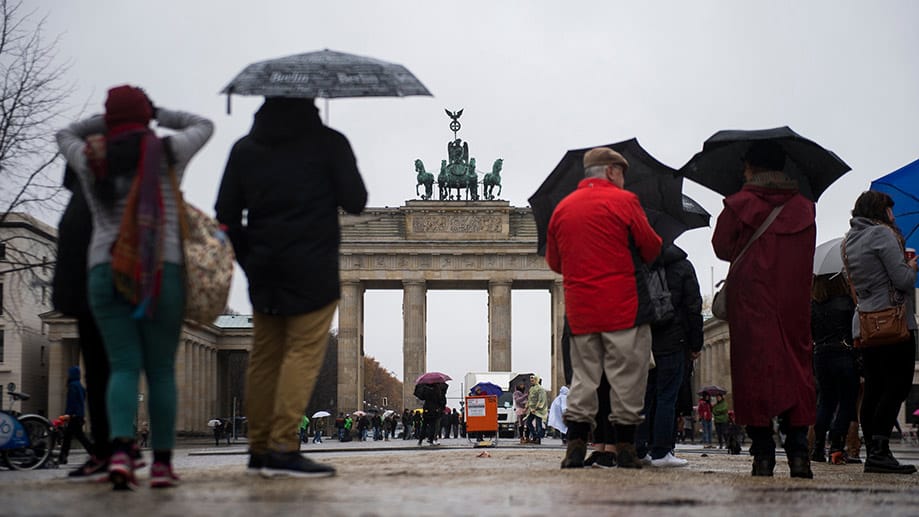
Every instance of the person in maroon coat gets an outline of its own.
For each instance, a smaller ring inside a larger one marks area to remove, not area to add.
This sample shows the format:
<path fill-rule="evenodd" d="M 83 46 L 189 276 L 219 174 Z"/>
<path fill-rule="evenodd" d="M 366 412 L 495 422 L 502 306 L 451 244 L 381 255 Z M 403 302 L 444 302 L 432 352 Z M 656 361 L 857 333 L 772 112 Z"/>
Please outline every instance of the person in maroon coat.
<path fill-rule="evenodd" d="M 812 478 L 806 437 L 808 425 L 815 423 L 816 398 L 812 364 L 812 346 L 809 305 L 816 232 L 814 203 L 799 193 L 795 182 L 783 173 L 785 156 L 780 146 L 769 142 L 752 144 L 745 156 L 745 184 L 741 191 L 726 198 L 712 238 L 715 254 L 723 260 L 734 261 L 775 207 L 783 206 L 777 217 L 737 263 L 732 263 L 728 285 L 728 318 L 731 340 L 731 368 L 734 402 L 737 422 L 745 426 L 752 442 L 751 452 L 754 456 L 753 476 L 772 476 L 775 463 L 775 443 L 772 436 L 772 417 L 778 417 L 781 429 L 787 436 L 785 448 L 792 477 Z"/>

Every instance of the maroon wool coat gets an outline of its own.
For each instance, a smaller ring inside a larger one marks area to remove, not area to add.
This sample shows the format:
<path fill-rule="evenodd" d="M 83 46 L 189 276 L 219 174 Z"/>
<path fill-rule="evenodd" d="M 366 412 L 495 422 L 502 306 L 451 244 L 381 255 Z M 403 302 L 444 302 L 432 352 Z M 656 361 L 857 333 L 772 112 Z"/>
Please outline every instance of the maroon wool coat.
<path fill-rule="evenodd" d="M 746 185 L 741 191 L 726 198 L 712 238 L 715 254 L 723 260 L 733 261 L 774 207 L 785 202 L 785 208 L 731 270 L 727 284 L 728 314 L 731 343 L 730 355 L 734 405 L 737 422 L 745 425 L 768 426 L 772 417 L 788 412 L 791 426 L 811 425 L 815 422 L 816 396 L 812 365 L 812 344 L 810 320 L 810 296 L 816 232 L 814 203 L 795 191 Z"/>

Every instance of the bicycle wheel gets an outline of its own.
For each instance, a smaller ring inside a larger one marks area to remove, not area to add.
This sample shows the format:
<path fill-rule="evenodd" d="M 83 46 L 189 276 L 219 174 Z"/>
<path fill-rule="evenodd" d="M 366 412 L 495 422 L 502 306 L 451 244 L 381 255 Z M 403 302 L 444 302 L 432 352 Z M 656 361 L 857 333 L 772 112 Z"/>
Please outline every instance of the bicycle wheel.
<path fill-rule="evenodd" d="M 30 441 L 30 446 L 23 448 L 6 450 L 2 451 L 3 458 L 10 467 L 16 470 L 30 470 L 43 466 L 52 453 L 54 444 L 51 423 L 46 419 L 38 415 L 26 415 L 18 418 L 25 430 Z"/>

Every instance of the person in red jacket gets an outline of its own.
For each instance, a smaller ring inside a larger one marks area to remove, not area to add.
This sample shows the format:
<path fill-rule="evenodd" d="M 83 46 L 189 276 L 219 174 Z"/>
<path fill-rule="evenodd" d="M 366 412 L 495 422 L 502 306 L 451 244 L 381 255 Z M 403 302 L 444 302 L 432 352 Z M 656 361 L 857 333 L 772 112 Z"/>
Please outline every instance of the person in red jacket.
<path fill-rule="evenodd" d="M 583 468 L 587 439 L 598 409 L 597 387 L 604 372 L 610 384 L 611 420 L 617 435 L 618 466 L 628 468 L 640 468 L 634 445 L 635 427 L 643 420 L 641 414 L 651 352 L 650 299 L 641 263 L 650 264 L 660 253 L 661 239 L 650 226 L 636 195 L 623 189 L 628 163 L 622 155 L 608 148 L 594 148 L 584 155 L 585 179 L 580 182 L 577 189 L 558 204 L 550 220 L 547 235 L 546 260 L 552 270 L 563 275 L 567 317 L 572 334 L 570 348 L 573 377 L 564 418 L 569 427 L 567 452 L 561 468 Z"/>

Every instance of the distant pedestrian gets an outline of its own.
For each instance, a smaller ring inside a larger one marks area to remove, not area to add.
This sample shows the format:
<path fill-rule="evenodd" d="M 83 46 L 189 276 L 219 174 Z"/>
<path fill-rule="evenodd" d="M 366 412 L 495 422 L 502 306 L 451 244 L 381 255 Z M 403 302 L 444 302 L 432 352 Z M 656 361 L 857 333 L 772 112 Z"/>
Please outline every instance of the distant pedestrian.
<path fill-rule="evenodd" d="M 513 395 L 515 414 L 517 418 L 517 427 L 519 431 L 520 444 L 524 444 L 529 442 L 530 438 L 529 432 L 526 426 L 527 408 L 527 402 L 528 392 L 522 382 L 516 385 Z"/>
<path fill-rule="evenodd" d="M 144 421 L 139 432 L 140 437 L 139 448 L 148 448 L 148 439 L 150 432 L 148 423 Z"/>
<path fill-rule="evenodd" d="M 541 439 L 544 435 L 544 423 L 548 416 L 549 406 L 546 391 L 541 385 L 541 378 L 535 375 L 530 375 L 530 388 L 527 399 L 527 415 L 526 424 L 532 437 L 531 442 L 537 444 L 541 444 Z"/>
<path fill-rule="evenodd" d="M 81 372 L 79 366 L 71 366 L 68 371 L 68 377 L 65 413 L 68 417 L 67 424 L 63 436 L 58 461 L 59 465 L 67 465 L 72 438 L 76 438 L 87 452 L 91 453 L 93 449 L 92 445 L 83 430 L 85 414 L 85 404 L 86 392 L 80 381 Z"/>
<path fill-rule="evenodd" d="M 557 397 L 551 403 L 549 411 L 547 424 L 557 430 L 562 436 L 563 444 L 567 441 L 566 433 L 568 428 L 563 419 L 564 412 L 567 407 L 567 398 L 569 391 L 568 386 L 562 386 Z"/>
<path fill-rule="evenodd" d="M 698 402 L 697 409 L 698 417 L 702 431 L 702 436 L 701 441 L 705 448 L 709 448 L 712 447 L 712 420 L 713 418 L 710 393 L 703 393 Z"/>
<path fill-rule="evenodd" d="M 424 430 L 418 441 L 418 446 L 422 445 L 423 440 L 426 439 L 429 445 L 439 445 L 437 438 L 444 409 L 446 405 L 446 395 L 448 387 L 445 382 L 430 384 L 417 384 L 413 394 L 418 398 L 423 401 L 423 420 Z"/>
<path fill-rule="evenodd" d="M 453 438 L 455 439 L 459 438 L 460 415 L 456 409 L 457 408 L 453 408 L 450 417 L 450 424 L 452 432 Z"/>
<path fill-rule="evenodd" d="M 344 420 L 343 425 L 343 433 L 342 441 L 347 442 L 353 440 L 351 435 L 353 426 L 353 420 L 351 416 L 347 415 Z"/>
<path fill-rule="evenodd" d="M 618 465 L 625 468 L 641 468 L 634 446 L 636 426 L 643 420 L 641 413 L 651 353 L 651 307 L 648 299 L 638 294 L 644 289 L 643 270 L 638 263 L 651 264 L 660 253 L 661 240 L 651 227 L 636 195 L 623 189 L 629 163 L 623 156 L 608 148 L 596 148 L 585 152 L 583 160 L 585 175 L 576 190 L 559 202 L 552 215 L 547 230 L 546 261 L 552 271 L 562 274 L 567 316 L 571 332 L 570 354 L 573 374 L 565 420 L 569 427 L 567 451 L 561 468 L 583 468 L 587 443 L 598 409 L 597 388 L 604 371 L 611 386 L 611 422 L 616 426 Z"/>
<path fill-rule="evenodd" d="M 334 426 L 336 430 L 338 439 L 339 441 L 343 441 L 344 435 L 344 426 L 345 416 L 343 413 L 339 413 L 339 416 L 335 419 Z"/>
<path fill-rule="evenodd" d="M 210 421 L 213 424 L 212 429 L 213 436 L 215 440 L 215 447 L 219 446 L 219 445 L 225 425 L 223 421 L 220 419 L 215 418 Z"/>
<path fill-rule="evenodd" d="M 412 428 L 413 430 L 413 414 L 408 408 L 404 408 L 402 416 L 403 430 L 403 440 L 409 440 L 413 435 Z"/>
<path fill-rule="evenodd" d="M 301 443 L 307 443 L 310 420 L 307 415 L 303 414 L 301 418 L 298 428 L 299 432 L 299 438 Z"/>
<path fill-rule="evenodd" d="M 314 430 L 313 443 L 323 443 L 322 440 L 323 431 L 325 424 L 325 418 L 320 418 L 313 421 Z"/>
<path fill-rule="evenodd" d="M 728 411 L 729 411 L 727 402 L 722 394 L 716 394 L 716 402 L 712 407 L 713 422 L 715 426 L 715 431 L 717 436 L 719 449 L 723 448 L 726 436 L 728 420 Z"/>

